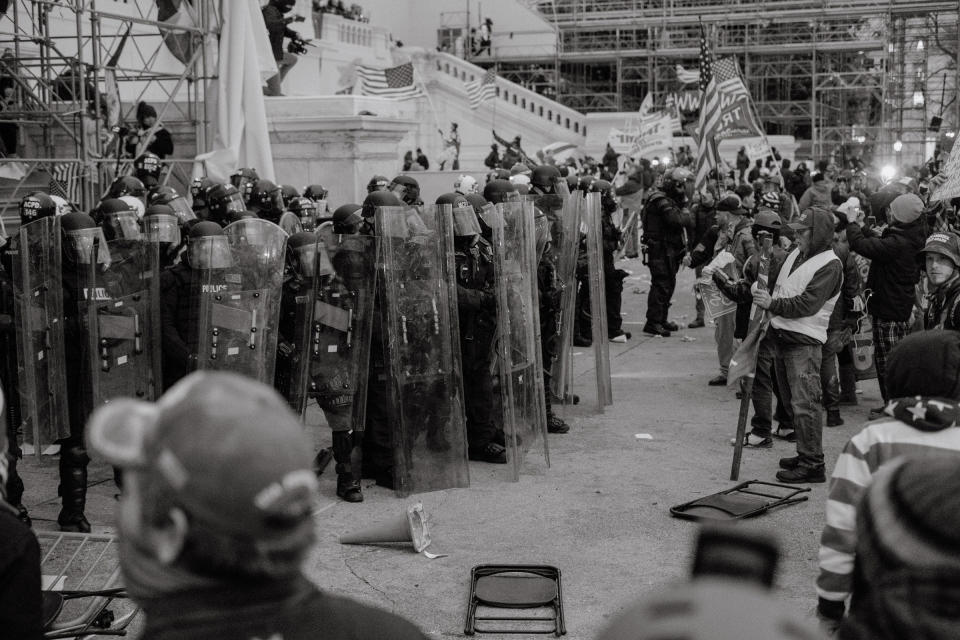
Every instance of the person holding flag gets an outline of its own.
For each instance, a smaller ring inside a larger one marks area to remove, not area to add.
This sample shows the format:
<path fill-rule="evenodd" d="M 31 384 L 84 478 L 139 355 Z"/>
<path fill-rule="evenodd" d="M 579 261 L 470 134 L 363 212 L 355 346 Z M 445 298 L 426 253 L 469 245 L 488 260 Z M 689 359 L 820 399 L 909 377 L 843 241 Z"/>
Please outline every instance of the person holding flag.
<path fill-rule="evenodd" d="M 827 339 L 829 320 L 840 294 L 843 276 L 843 266 L 832 247 L 835 224 L 834 214 L 825 208 L 811 208 L 803 211 L 797 221 L 788 225 L 796 234 L 797 246 L 786 258 L 777 278 L 773 293 L 759 286 L 753 286 L 753 303 L 768 312 L 770 318 L 769 333 L 774 346 L 776 375 L 784 402 L 791 407 L 797 438 L 797 456 L 781 459 L 777 480 L 790 484 L 826 482 L 822 447 L 822 420 L 820 372 L 823 346 Z"/>

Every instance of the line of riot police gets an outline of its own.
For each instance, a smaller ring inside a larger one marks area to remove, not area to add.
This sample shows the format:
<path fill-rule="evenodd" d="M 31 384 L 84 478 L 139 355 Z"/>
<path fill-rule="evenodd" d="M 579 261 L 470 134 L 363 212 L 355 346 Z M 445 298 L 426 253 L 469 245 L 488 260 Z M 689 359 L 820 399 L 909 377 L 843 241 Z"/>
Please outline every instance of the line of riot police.
<path fill-rule="evenodd" d="M 14 408 L 7 422 L 15 455 L 21 441 L 35 456 L 58 444 L 62 510 L 57 521 L 64 531 L 90 531 L 85 510 L 88 461 L 82 433 L 86 419 L 98 405 L 124 395 L 152 400 L 194 369 L 228 369 L 274 385 L 302 417 L 315 402 L 331 429 L 339 498 L 349 502 L 362 501 L 361 479 L 367 477 L 402 494 L 469 485 L 468 459 L 506 465 L 515 480 L 526 453 L 549 432 L 564 433 L 570 428 L 553 412 L 551 374 L 562 343 L 563 305 L 574 306 L 576 283 L 557 274 L 560 265 L 573 263 L 582 247 L 579 229 L 566 230 L 562 216 L 570 193 L 555 167 L 540 167 L 533 171 L 529 196 L 523 198 L 509 180 L 490 179 L 480 195 L 473 181 L 457 181 L 460 188 L 425 206 L 413 177 L 372 177 L 364 204 L 345 204 L 330 212 L 322 185 L 309 185 L 303 192 L 259 178 L 254 169 L 239 169 L 226 185 L 199 178 L 191 186 L 192 204 L 170 187 L 128 176 L 119 178 L 92 213 L 65 212 L 46 193 L 34 192 L 21 201 L 19 231 L 2 250 L 0 327 L 6 346 L 0 380 Z M 23 488 L 14 468 L 7 496 L 28 520 L 22 501 Z"/>

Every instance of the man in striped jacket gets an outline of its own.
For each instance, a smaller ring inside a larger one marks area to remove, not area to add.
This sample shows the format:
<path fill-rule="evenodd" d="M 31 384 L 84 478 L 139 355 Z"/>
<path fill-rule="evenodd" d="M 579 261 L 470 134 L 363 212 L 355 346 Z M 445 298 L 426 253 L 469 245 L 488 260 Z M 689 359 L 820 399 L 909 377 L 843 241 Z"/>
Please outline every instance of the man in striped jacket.
<path fill-rule="evenodd" d="M 820 574 L 817 581 L 818 613 L 828 627 L 837 625 L 844 615 L 846 598 L 851 595 L 855 557 L 857 508 L 883 463 L 904 455 L 917 456 L 956 452 L 960 463 L 960 431 L 957 427 L 960 409 L 960 333 L 952 331 L 927 331 L 908 336 L 891 351 L 888 358 L 887 383 L 891 399 L 886 406 L 884 417 L 867 423 L 861 431 L 850 439 L 839 457 L 831 479 L 826 510 L 826 523 L 822 534 L 819 555 Z"/>

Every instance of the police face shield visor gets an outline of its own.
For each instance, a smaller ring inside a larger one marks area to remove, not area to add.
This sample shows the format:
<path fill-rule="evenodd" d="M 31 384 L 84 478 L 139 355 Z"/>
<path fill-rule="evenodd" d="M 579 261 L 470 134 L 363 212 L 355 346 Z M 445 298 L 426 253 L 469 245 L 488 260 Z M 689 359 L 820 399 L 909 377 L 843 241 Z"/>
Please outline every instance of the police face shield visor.
<path fill-rule="evenodd" d="M 293 267 L 301 278 L 306 279 L 311 278 L 314 276 L 319 248 L 317 244 L 307 244 L 292 250 L 291 258 Z"/>
<path fill-rule="evenodd" d="M 171 207 L 181 224 L 196 219 L 196 215 L 184 197 L 178 197 L 166 202 L 167 206 Z"/>
<path fill-rule="evenodd" d="M 110 263 L 110 257 L 109 248 L 102 229 L 98 227 L 94 228 L 82 229 L 65 232 L 63 240 L 63 248 L 66 258 L 72 263 L 82 265 L 90 265 L 93 261 L 94 251 L 96 247 L 96 263 L 106 265 Z"/>
<path fill-rule="evenodd" d="M 175 215 L 163 214 L 154 214 L 144 217 L 144 229 L 146 239 L 151 242 L 164 243 L 179 244 L 181 240 L 180 227 L 178 219 Z"/>
<path fill-rule="evenodd" d="M 490 229 L 495 229 L 502 226 L 502 218 L 496 209 L 494 205 L 488 203 L 483 206 L 479 214 L 479 217 L 483 224 Z"/>
<path fill-rule="evenodd" d="M 268 193 L 268 204 L 271 209 L 275 211 L 283 211 L 285 208 L 282 191 L 282 190 L 278 188 Z"/>
<path fill-rule="evenodd" d="M 318 211 L 321 210 L 316 204 L 312 202 L 308 204 L 306 201 L 301 202 L 299 210 L 296 212 L 301 221 L 301 223 L 305 229 L 312 229 L 316 224 L 318 220 Z"/>
<path fill-rule="evenodd" d="M 104 234 L 109 240 L 115 240 L 119 239 L 134 240 L 139 239 L 141 235 L 137 214 L 130 211 L 114 212 L 106 214 L 102 223 Z"/>
<path fill-rule="evenodd" d="M 455 237 L 463 237 L 481 235 L 481 229 L 478 222 L 477 217 L 472 206 L 458 207 L 453 209 L 452 217 L 453 221 L 453 233 Z"/>
<path fill-rule="evenodd" d="M 237 214 L 236 219 L 241 214 L 247 210 L 241 194 L 237 193 L 231 193 L 227 195 L 223 201 L 223 209 L 228 218 L 230 213 Z"/>
<path fill-rule="evenodd" d="M 407 186 L 399 183 L 392 183 L 389 187 L 389 191 L 395 194 L 399 199 L 404 200 L 404 197 L 408 190 Z"/>
<path fill-rule="evenodd" d="M 191 267 L 197 269 L 219 269 L 231 267 L 233 263 L 232 256 L 227 236 L 204 236 L 206 237 L 193 238 L 189 240 L 188 256 Z"/>

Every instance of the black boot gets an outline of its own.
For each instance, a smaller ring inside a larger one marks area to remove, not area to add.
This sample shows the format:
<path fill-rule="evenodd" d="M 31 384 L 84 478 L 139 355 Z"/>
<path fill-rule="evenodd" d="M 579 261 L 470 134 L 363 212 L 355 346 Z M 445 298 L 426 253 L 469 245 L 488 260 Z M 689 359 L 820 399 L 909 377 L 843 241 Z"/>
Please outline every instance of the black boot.
<path fill-rule="evenodd" d="M 841 405 L 848 405 L 852 406 L 858 404 L 858 400 L 856 392 L 856 370 L 853 364 L 839 365 L 838 372 L 841 391 L 839 401 Z"/>
<path fill-rule="evenodd" d="M 6 486 L 6 494 L 7 500 L 17 511 L 17 516 L 22 522 L 28 526 L 32 526 L 32 522 L 29 517 L 27 509 L 22 503 L 22 498 L 24 491 L 24 485 L 22 480 L 17 471 L 17 463 L 19 456 L 11 450 L 7 455 L 8 459 L 8 476 Z"/>
<path fill-rule="evenodd" d="M 360 471 L 362 464 L 362 448 L 353 446 L 353 433 L 348 431 L 334 431 L 332 448 L 336 463 L 337 483 L 337 496 L 348 502 L 362 502 L 363 498 L 360 480 Z"/>
<path fill-rule="evenodd" d="M 82 444 L 68 444 L 64 443 L 61 447 L 59 466 L 60 472 L 60 480 L 59 493 L 62 499 L 62 509 L 58 517 L 58 521 L 61 531 L 87 533 L 91 532 L 91 526 L 84 515 L 87 487 L 87 465 L 89 461 L 86 451 Z"/>

